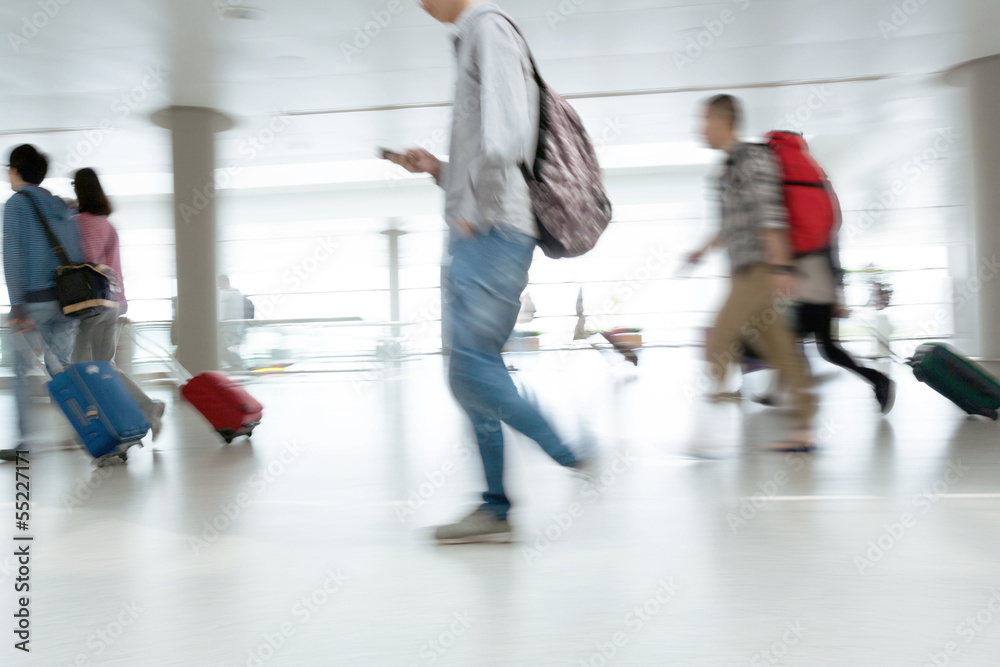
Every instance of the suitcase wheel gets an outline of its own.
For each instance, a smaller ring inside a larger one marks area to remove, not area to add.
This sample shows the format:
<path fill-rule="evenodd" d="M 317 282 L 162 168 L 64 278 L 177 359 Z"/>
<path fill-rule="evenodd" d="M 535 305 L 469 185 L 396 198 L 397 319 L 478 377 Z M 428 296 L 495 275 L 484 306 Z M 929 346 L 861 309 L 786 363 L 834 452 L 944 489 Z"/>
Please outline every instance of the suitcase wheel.
<path fill-rule="evenodd" d="M 229 429 L 222 429 L 217 432 L 222 437 L 226 444 L 231 444 L 236 436 L 236 434 L 233 430 Z"/>
<path fill-rule="evenodd" d="M 122 451 L 102 456 L 94 460 L 95 465 L 100 468 L 127 463 L 128 459 L 127 451 Z"/>
<path fill-rule="evenodd" d="M 989 417 L 991 420 L 996 421 L 1000 418 L 1000 413 L 996 410 L 992 410 L 988 412 L 987 412 L 985 416 Z"/>

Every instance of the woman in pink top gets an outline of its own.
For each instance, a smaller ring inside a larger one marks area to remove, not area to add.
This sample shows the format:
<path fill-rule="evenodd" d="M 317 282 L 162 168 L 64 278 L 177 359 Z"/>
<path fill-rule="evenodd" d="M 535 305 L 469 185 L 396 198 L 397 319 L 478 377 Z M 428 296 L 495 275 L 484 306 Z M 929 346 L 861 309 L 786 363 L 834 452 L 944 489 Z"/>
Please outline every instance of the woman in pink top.
<path fill-rule="evenodd" d="M 73 361 L 105 361 L 113 363 L 117 345 L 119 316 L 128 311 L 121 268 L 118 234 L 108 219 L 113 210 L 95 171 L 88 167 L 75 172 L 73 184 L 78 203 L 79 214 L 77 219 L 84 261 L 108 266 L 113 270 L 118 306 L 93 316 L 81 319 L 74 348 Z M 158 437 L 164 408 L 164 402 L 151 400 L 133 380 L 119 370 L 121 377 L 151 423 L 154 440 Z"/>

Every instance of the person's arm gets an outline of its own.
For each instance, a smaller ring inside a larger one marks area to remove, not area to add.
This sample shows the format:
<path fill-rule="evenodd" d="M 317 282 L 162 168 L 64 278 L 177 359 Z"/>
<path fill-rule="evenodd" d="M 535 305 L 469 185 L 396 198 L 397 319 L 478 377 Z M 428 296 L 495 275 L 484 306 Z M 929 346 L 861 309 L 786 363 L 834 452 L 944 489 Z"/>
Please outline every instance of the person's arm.
<path fill-rule="evenodd" d="M 842 211 L 838 197 L 829 180 L 825 180 L 825 187 L 831 199 L 834 212 L 834 223 L 831 234 L 829 253 L 831 268 L 834 274 L 835 283 L 842 292 L 844 285 L 844 271 L 840 260 L 839 247 L 839 232 L 843 219 Z"/>
<path fill-rule="evenodd" d="M 23 208 L 22 203 L 23 197 L 14 196 L 6 202 L 3 221 L 3 258 L 5 279 L 11 307 L 10 320 L 13 326 L 19 323 L 24 319 L 24 309 L 26 285 L 25 276 L 27 261 L 24 245 L 23 233 L 26 222 L 26 212 Z"/>
<path fill-rule="evenodd" d="M 849 317 L 852 311 L 846 306 L 845 287 L 845 273 L 840 259 L 839 244 L 839 233 L 843 220 L 842 210 L 839 199 L 829 179 L 825 178 L 825 187 L 831 199 L 834 213 L 834 223 L 831 233 L 830 246 L 828 252 L 829 262 L 833 277 L 836 294 L 836 300 L 833 311 L 834 317 L 843 318 Z"/>
<path fill-rule="evenodd" d="M 487 214 L 500 200 L 507 187 L 507 180 L 512 168 L 525 161 L 528 148 L 537 137 L 538 129 L 529 105 L 529 83 L 523 66 L 524 50 L 523 42 L 509 21 L 498 15 L 490 15 L 483 18 L 478 30 L 475 53 L 480 79 L 480 98 L 482 126 L 481 151 L 470 164 L 469 174 L 479 205 Z M 481 225 L 485 221 L 473 221 Z"/>
<path fill-rule="evenodd" d="M 439 159 L 424 148 L 408 149 L 405 153 L 387 153 L 383 158 L 402 167 L 411 173 L 428 173 L 433 177 L 439 186 L 445 187 L 448 163 Z"/>
<path fill-rule="evenodd" d="M 762 149 L 747 159 L 744 167 L 751 195 L 750 199 L 752 208 L 751 213 L 758 222 L 765 255 L 765 260 L 774 276 L 774 291 L 790 294 L 794 289 L 795 273 L 788 237 L 788 221 L 778 167 L 773 156 L 768 152 Z"/>
<path fill-rule="evenodd" d="M 719 245 L 721 238 L 721 233 L 716 233 L 699 249 L 690 253 L 687 259 L 687 265 L 696 265 L 702 260 L 703 256 Z"/>
<path fill-rule="evenodd" d="M 118 295 L 118 300 L 120 304 L 120 316 L 127 313 L 128 306 L 125 293 L 124 278 L 121 267 L 120 248 L 120 242 L 117 232 L 108 220 L 108 229 L 109 233 L 107 245 L 103 256 L 108 260 L 107 264 L 113 269 L 117 281 Z"/>
<path fill-rule="evenodd" d="M 766 263 L 777 273 L 787 273 L 786 268 L 794 268 L 788 246 L 787 234 L 786 230 L 771 228 L 762 229 L 762 235 L 765 249 Z"/>
<path fill-rule="evenodd" d="M 384 158 L 402 167 L 412 173 L 427 173 L 431 175 L 442 189 L 447 187 L 447 179 L 450 173 L 448 162 L 442 161 L 425 149 L 410 149 L 404 154 L 387 154 Z M 461 233 L 467 236 L 472 236 L 474 232 L 465 220 L 461 217 L 456 220 L 455 225 Z"/>

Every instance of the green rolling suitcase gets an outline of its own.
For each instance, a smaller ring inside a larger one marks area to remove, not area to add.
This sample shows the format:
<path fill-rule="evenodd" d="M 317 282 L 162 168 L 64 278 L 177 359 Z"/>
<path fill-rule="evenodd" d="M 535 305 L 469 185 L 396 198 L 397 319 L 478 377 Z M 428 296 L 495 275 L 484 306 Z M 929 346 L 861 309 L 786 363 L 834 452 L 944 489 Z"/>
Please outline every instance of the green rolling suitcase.
<path fill-rule="evenodd" d="M 917 380 L 925 383 L 950 400 L 970 415 L 981 415 L 996 421 L 1000 415 L 1000 382 L 979 365 L 967 359 L 950 346 L 938 343 L 927 343 L 918 347 L 914 355 L 908 362 Z"/>

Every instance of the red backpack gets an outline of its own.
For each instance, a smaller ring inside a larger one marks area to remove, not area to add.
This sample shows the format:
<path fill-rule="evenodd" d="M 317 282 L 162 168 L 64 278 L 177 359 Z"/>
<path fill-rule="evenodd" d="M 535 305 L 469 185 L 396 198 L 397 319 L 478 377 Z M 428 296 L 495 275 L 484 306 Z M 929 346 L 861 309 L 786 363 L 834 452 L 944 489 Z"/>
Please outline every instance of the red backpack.
<path fill-rule="evenodd" d="M 800 134 L 784 131 L 772 131 L 766 135 L 769 147 L 780 165 L 784 197 L 790 226 L 789 237 L 793 253 L 797 257 L 825 250 L 831 246 L 832 236 L 839 217 L 837 201 L 825 173 L 809 152 L 806 142 Z"/>

